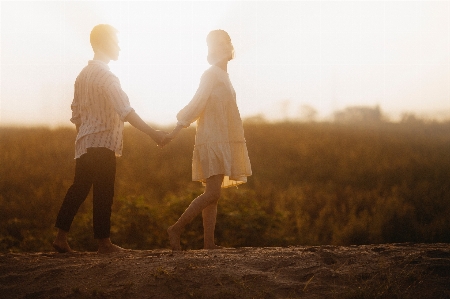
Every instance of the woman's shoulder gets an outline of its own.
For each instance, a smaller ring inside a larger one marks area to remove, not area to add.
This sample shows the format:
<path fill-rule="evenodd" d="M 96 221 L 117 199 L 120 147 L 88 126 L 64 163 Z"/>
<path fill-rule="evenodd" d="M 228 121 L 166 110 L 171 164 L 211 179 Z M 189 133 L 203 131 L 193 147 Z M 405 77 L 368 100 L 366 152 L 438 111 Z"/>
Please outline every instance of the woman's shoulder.
<path fill-rule="evenodd" d="M 200 85 L 203 86 L 215 85 L 218 79 L 217 76 L 214 71 L 210 68 L 208 68 L 208 69 L 204 71 L 200 79 Z"/>
<path fill-rule="evenodd" d="M 211 67 L 210 67 L 203 72 L 202 77 L 202 78 L 213 79 L 217 79 L 217 74 L 214 68 L 213 67 L 212 65 Z"/>
<path fill-rule="evenodd" d="M 202 76 L 202 79 L 208 79 L 214 81 L 226 81 L 228 78 L 228 74 L 217 66 L 214 65 L 205 70 Z"/>

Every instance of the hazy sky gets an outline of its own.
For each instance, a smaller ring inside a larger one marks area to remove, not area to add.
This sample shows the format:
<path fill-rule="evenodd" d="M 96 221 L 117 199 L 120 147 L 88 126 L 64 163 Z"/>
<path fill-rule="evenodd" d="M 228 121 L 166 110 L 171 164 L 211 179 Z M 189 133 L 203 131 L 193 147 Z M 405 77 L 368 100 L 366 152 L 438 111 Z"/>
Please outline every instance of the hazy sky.
<path fill-rule="evenodd" d="M 90 30 L 98 23 L 109 23 L 119 30 L 121 53 L 118 61 L 110 63 L 111 70 L 119 77 L 133 107 L 144 120 L 158 124 L 171 124 L 175 122 L 175 115 L 192 97 L 198 85 L 201 74 L 207 67 L 205 37 L 210 30 L 222 28 L 230 33 L 237 57 L 229 65 L 229 74 L 236 91 L 238 104 L 242 118 L 262 113 L 269 119 L 296 118 L 302 115 L 302 106 L 307 105 L 317 110 L 321 119 L 330 116 L 333 111 L 356 105 L 372 106 L 379 105 L 384 112 L 394 118 L 402 112 L 425 113 L 450 113 L 450 2 L 444 1 L 197 1 L 1 1 L 1 68 L 0 125 L 23 124 L 72 125 L 69 121 L 74 81 L 79 72 L 93 56 L 89 41 Z"/>

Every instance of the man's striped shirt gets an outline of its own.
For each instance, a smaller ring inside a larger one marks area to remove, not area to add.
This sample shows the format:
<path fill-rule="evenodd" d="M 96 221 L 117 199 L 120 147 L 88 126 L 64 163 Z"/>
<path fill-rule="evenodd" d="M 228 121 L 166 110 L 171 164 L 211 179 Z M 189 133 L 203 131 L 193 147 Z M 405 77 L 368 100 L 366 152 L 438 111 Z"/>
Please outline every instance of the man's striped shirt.
<path fill-rule="evenodd" d="M 71 106 L 72 112 L 71 122 L 78 126 L 79 129 L 75 144 L 75 158 L 79 158 L 83 154 L 87 152 L 87 148 L 94 147 L 105 147 L 115 152 L 116 156 L 122 156 L 124 122 L 127 116 L 130 112 L 134 111 L 130 104 L 128 97 L 121 87 L 119 79 L 111 72 L 107 64 L 98 60 L 90 60 L 87 65 L 80 73 L 75 81 L 74 94 L 74 98 Z"/>

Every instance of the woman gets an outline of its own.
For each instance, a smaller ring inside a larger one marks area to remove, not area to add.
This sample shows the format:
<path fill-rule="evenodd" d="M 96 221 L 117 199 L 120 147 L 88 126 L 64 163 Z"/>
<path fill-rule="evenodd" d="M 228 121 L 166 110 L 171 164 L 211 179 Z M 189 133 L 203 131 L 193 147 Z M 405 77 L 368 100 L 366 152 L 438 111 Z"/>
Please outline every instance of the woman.
<path fill-rule="evenodd" d="M 205 186 L 204 193 L 195 198 L 176 223 L 167 229 L 172 250 L 181 250 L 180 241 L 180 236 L 185 226 L 193 220 L 198 214 L 202 213 L 204 232 L 204 249 L 217 249 L 222 247 L 215 245 L 214 234 L 217 212 L 217 206 L 222 188 L 238 185 L 247 182 L 247 176 L 251 176 L 251 167 L 248 155 L 242 122 L 236 102 L 236 95 L 227 72 L 227 64 L 234 56 L 234 49 L 228 33 L 222 30 L 213 30 L 207 36 L 208 55 L 207 59 L 211 67 L 203 73 L 199 87 L 193 98 L 177 115 L 178 122 L 176 128 L 166 137 L 167 141 L 173 139 L 182 128 L 187 128 L 192 122 L 197 121 L 197 127 L 192 167 L 192 181 L 201 181 Z"/>

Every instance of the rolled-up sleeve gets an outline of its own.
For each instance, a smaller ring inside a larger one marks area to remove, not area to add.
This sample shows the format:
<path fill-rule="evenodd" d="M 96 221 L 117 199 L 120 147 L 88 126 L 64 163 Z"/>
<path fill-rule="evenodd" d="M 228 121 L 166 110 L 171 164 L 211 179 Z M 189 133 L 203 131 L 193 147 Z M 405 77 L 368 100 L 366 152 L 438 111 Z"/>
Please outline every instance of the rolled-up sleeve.
<path fill-rule="evenodd" d="M 80 126 L 81 124 L 81 117 L 79 107 L 79 97 L 77 89 L 75 87 L 74 96 L 71 106 L 72 114 L 70 121 L 77 126 Z"/>
<path fill-rule="evenodd" d="M 119 79 L 115 76 L 112 76 L 109 86 L 105 86 L 105 92 L 108 99 L 110 99 L 113 106 L 115 110 L 118 113 L 120 120 L 125 121 L 128 114 L 135 110 L 131 107 L 129 99 L 126 93 L 122 90 Z"/>
<path fill-rule="evenodd" d="M 206 71 L 202 75 L 199 86 L 194 96 L 190 102 L 177 114 L 177 124 L 185 127 L 189 127 L 191 123 L 198 119 L 203 111 L 204 110 L 213 88 L 214 84 L 214 74 L 210 72 Z"/>

